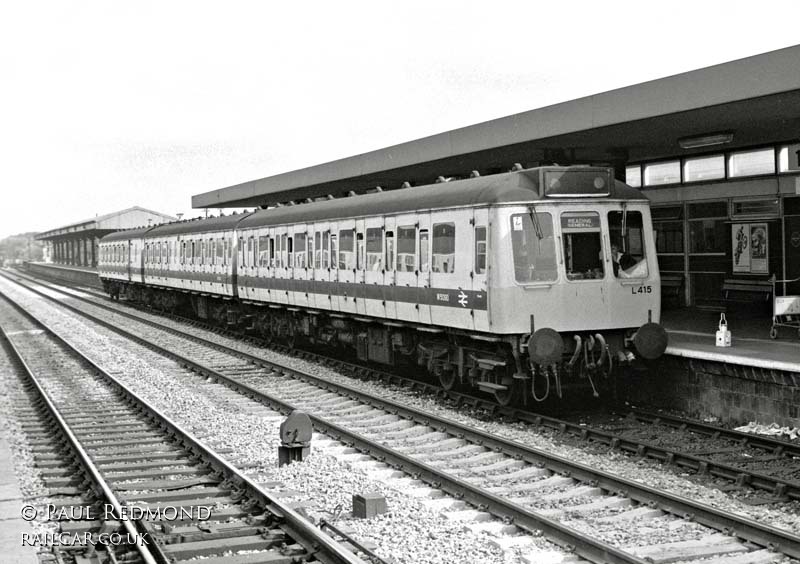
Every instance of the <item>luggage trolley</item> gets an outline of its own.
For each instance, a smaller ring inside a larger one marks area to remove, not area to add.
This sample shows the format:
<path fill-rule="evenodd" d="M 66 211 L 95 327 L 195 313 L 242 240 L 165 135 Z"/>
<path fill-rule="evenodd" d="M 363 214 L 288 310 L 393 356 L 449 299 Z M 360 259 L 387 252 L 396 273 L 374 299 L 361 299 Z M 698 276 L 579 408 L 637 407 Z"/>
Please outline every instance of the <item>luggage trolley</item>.
<path fill-rule="evenodd" d="M 798 333 L 798 337 L 800 337 L 800 295 L 778 295 L 778 285 L 791 283 L 800 281 L 800 277 L 790 280 L 777 280 L 774 275 L 771 279 L 773 287 L 773 320 L 770 332 L 770 339 L 776 339 L 778 335 L 778 327 L 789 327 L 797 329 Z"/>

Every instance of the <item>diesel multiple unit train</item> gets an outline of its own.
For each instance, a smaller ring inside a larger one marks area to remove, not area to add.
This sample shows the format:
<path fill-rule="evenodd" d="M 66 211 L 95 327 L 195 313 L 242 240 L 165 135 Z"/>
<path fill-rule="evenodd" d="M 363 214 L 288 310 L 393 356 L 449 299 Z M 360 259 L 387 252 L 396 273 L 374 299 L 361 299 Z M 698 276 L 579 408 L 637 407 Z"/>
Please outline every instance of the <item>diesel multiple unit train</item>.
<path fill-rule="evenodd" d="M 615 180 L 610 168 L 556 166 L 514 170 L 506 173 L 294 205 L 113 233 L 100 240 L 99 273 L 106 292 L 155 307 L 183 312 L 217 324 L 242 328 L 267 338 L 350 349 L 360 360 L 387 365 L 417 364 L 425 367 L 446 389 L 466 385 L 494 395 L 501 404 L 558 398 L 570 386 L 597 391 L 610 383 L 616 370 L 637 358 L 656 359 L 666 350 L 666 335 L 660 324 L 660 281 L 648 200 L 637 190 Z"/>

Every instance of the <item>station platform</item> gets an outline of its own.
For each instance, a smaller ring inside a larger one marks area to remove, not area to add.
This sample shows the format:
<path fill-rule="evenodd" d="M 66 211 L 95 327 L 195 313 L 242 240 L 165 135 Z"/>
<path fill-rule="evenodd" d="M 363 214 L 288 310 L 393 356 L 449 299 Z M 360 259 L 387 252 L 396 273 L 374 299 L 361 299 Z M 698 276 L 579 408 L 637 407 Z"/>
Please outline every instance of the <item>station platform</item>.
<path fill-rule="evenodd" d="M 97 269 L 91 267 L 71 266 L 51 263 L 31 262 L 27 265 L 31 273 L 54 279 L 96 288 L 103 288 L 99 279 Z"/>
<path fill-rule="evenodd" d="M 776 340 L 769 339 L 769 334 L 772 323 L 772 317 L 755 316 L 733 312 L 726 313 L 728 327 L 732 334 L 732 347 L 716 347 L 715 337 L 720 317 L 720 312 L 707 311 L 687 308 L 662 312 L 662 323 L 669 335 L 669 345 L 665 354 L 676 356 L 721 362 L 766 369 L 800 373 L 800 340 L 796 329 L 782 327 Z"/>
<path fill-rule="evenodd" d="M 2 562 L 9 564 L 37 564 L 39 560 L 37 554 L 38 548 L 30 546 L 23 546 L 22 539 L 22 533 L 34 533 L 31 523 L 22 519 L 21 510 L 25 502 L 13 469 L 12 454 L 7 440 L 0 435 L 0 551 L 2 551 Z"/>

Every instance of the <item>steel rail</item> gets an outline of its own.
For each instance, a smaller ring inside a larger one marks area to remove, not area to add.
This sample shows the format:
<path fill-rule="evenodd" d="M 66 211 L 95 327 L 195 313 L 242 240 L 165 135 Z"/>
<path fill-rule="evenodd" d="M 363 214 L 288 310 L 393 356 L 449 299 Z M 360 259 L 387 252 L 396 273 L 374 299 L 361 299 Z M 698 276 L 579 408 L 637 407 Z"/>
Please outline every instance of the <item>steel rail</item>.
<path fill-rule="evenodd" d="M 614 433 L 545 415 L 530 412 L 517 408 L 500 406 L 490 401 L 457 392 L 447 391 L 447 396 L 476 406 L 487 405 L 497 414 L 597 443 L 607 445 L 611 448 L 656 460 L 662 463 L 727 480 L 739 486 L 757 488 L 771 493 L 777 497 L 800 500 L 800 483 L 737 467 L 651 443 L 637 438 L 627 438 Z M 171 333 L 238 356 L 253 362 L 266 362 L 263 358 L 219 344 L 199 336 L 186 333 L 176 328 L 165 326 L 155 321 L 100 303 L 47 286 L 52 290 L 88 304 Z M 421 387 L 442 393 L 435 385 L 412 380 L 412 387 Z M 56 300 L 61 305 L 84 315 L 92 316 L 69 304 Z M 386 374 L 385 378 L 391 381 L 403 380 L 399 375 Z M 28 286 L 29 290 L 52 300 L 54 298 Z M 355 365 L 349 365 L 354 370 L 369 370 Z M 93 317 L 95 321 L 102 323 L 101 318 Z M 337 364 L 347 364 L 342 361 L 336 361 Z"/>
<path fill-rule="evenodd" d="M 79 349 L 0 290 L 2 297 L 54 339 L 65 347 L 100 376 L 122 392 L 125 397 L 176 438 L 188 450 L 198 455 L 215 470 L 249 495 L 261 502 L 265 510 L 270 512 L 292 538 L 323 563 L 328 564 L 364 564 L 362 560 L 336 542 L 287 505 L 261 488 L 257 483 L 245 475 L 192 434 L 166 415 L 160 412 L 132 390 L 93 361 Z M 119 515 L 124 515 L 119 502 L 108 485 L 102 479 L 99 472 L 70 430 L 67 423 L 60 415 L 42 387 L 36 382 L 44 397 L 52 407 L 60 423 L 79 453 L 89 464 L 97 478 L 104 484 L 103 491 L 112 497 Z M 161 564 L 151 557 L 146 564 Z M 169 560 L 164 556 L 163 564 L 169 564 Z"/>
<path fill-rule="evenodd" d="M 739 442 L 741 446 L 757 448 L 778 455 L 800 457 L 800 444 L 767 436 L 728 429 L 673 415 L 654 412 L 638 408 L 616 408 L 611 411 L 614 415 L 635 417 L 637 421 L 654 424 L 663 424 L 681 430 L 687 430 L 715 438 L 722 438 L 733 441 Z M 445 391 L 435 385 L 404 377 L 388 372 L 383 372 L 373 368 L 367 368 L 385 379 L 398 380 L 418 386 L 423 386 L 433 393 L 444 394 L 453 399 L 491 407 L 495 412 L 542 425 L 578 436 L 582 436 L 586 427 L 557 418 L 508 406 L 502 406 L 491 400 L 453 391 Z M 46 287 L 90 304 L 129 316 L 132 315 L 104 304 L 95 303 L 82 296 L 66 293 L 61 289 L 53 286 L 48 283 Z M 366 369 L 365 367 L 345 361 L 302 351 L 313 356 L 315 360 L 324 359 L 335 363 L 349 370 L 357 371 Z M 102 299 L 107 297 L 103 293 L 72 286 Z M 660 447 L 644 443 L 649 449 L 644 455 L 649 457 Z M 607 433 L 602 443 L 612 445 L 615 435 Z M 41 280 L 29 274 L 16 274 L 41 284 Z M 718 476 L 739 480 L 739 476 L 728 472 Z M 182 321 L 197 324 L 195 320 L 172 315 Z M 698 470 L 698 465 L 694 462 L 687 466 Z M 665 456 L 653 456 L 658 460 L 665 461 Z M 230 335 L 238 337 L 243 335 L 226 331 Z M 669 449 L 664 449 L 668 458 L 670 453 Z M 541 418 L 537 421 L 531 420 L 530 417 Z M 766 487 L 768 491 L 775 487 Z M 62 281 L 60 285 L 68 285 Z M 133 318 L 142 319 L 134 315 Z"/>
<path fill-rule="evenodd" d="M 15 359 L 19 364 L 27 379 L 32 382 L 47 411 L 57 424 L 60 431 L 68 441 L 72 450 L 89 478 L 102 493 L 107 502 L 113 506 L 115 512 L 125 529 L 129 539 L 145 538 L 146 530 L 140 523 L 131 521 L 125 512 L 122 504 L 106 481 L 77 438 L 48 393 L 44 388 L 16 345 L 9 337 L 4 327 L 0 326 L 2 337 L 8 345 Z M 154 552 L 150 548 L 150 544 L 141 544 L 135 541 L 134 546 L 146 564 L 170 564 L 168 560 L 156 543 L 153 543 Z M 6 296 L 0 292 L 1 296 L 13 305 L 18 305 Z"/>
<path fill-rule="evenodd" d="M 432 426 L 486 447 L 495 449 L 532 464 L 543 465 L 554 472 L 571 476 L 586 482 L 595 482 L 606 491 L 622 493 L 641 503 L 655 505 L 663 511 L 683 517 L 689 516 L 697 522 L 715 529 L 730 533 L 764 547 L 773 548 L 795 558 L 800 558 L 800 536 L 738 516 L 592 468 L 514 441 L 506 439 L 388 400 L 376 397 L 343 384 L 334 383 L 296 369 L 291 369 L 263 358 L 130 314 L 121 314 L 142 323 L 239 357 L 258 365 L 314 384 L 419 423 Z M 315 426 L 322 431 L 337 434 L 366 452 L 374 452 L 401 467 L 419 465 L 416 471 L 425 481 L 449 491 L 444 485 L 453 489 L 453 495 L 475 500 L 473 504 L 489 508 L 498 507 L 496 503 L 510 503 L 485 492 L 469 492 L 474 498 L 467 498 L 460 488 L 475 488 L 456 479 L 450 482 L 436 477 L 438 471 L 426 466 L 333 424 L 312 416 Z M 109 322 L 42 293 L 41 295 L 95 322 L 177 361 L 195 371 L 229 384 L 246 395 L 264 402 L 284 412 L 292 411 L 293 407 L 284 402 L 171 350 L 167 350 L 150 340 L 113 325 Z M 514 518 L 520 526 L 533 515 L 516 515 L 512 509 L 505 513 L 496 508 L 495 514 Z M 117 313 L 121 313 L 112 307 L 100 306 Z M 487 495 L 481 502 L 478 496 Z"/>
<path fill-rule="evenodd" d="M 687 430 L 715 438 L 721 438 L 737 442 L 742 446 L 755 448 L 771 452 L 777 455 L 791 456 L 800 458 L 800 443 L 795 443 L 765 435 L 759 435 L 720 427 L 669 414 L 658 413 L 638 408 L 632 408 L 614 410 L 613 413 L 622 417 L 633 417 L 638 421 L 653 424 L 662 424 L 680 430 Z"/>

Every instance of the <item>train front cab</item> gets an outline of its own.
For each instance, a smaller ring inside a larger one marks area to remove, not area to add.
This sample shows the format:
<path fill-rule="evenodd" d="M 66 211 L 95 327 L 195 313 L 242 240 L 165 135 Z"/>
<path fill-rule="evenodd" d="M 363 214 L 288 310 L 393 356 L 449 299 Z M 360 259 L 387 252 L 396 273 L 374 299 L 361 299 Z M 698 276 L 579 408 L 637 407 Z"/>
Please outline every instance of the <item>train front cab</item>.
<path fill-rule="evenodd" d="M 613 364 L 628 364 L 637 357 L 652 359 L 662 355 L 666 347 L 666 333 L 658 324 L 660 317 L 660 279 L 647 200 L 611 200 L 589 199 L 577 202 L 540 200 L 527 206 L 497 208 L 494 220 L 496 241 L 494 248 L 504 248 L 507 252 L 493 253 L 496 262 L 490 292 L 490 310 L 492 329 L 497 332 L 523 335 L 521 344 L 531 365 L 526 371 L 568 366 L 581 372 L 587 369 L 609 370 Z M 612 248 L 623 254 L 612 254 Z"/>

